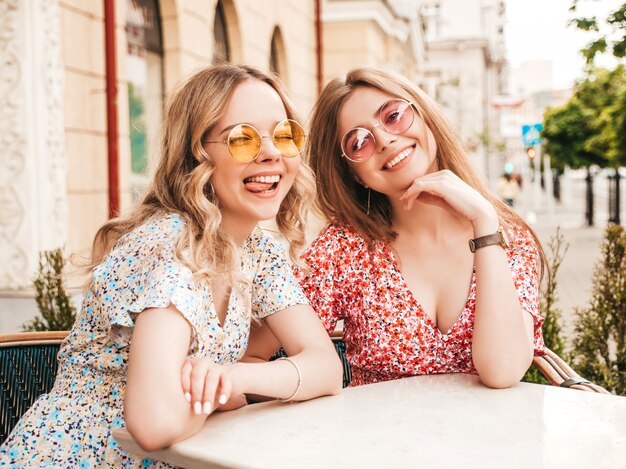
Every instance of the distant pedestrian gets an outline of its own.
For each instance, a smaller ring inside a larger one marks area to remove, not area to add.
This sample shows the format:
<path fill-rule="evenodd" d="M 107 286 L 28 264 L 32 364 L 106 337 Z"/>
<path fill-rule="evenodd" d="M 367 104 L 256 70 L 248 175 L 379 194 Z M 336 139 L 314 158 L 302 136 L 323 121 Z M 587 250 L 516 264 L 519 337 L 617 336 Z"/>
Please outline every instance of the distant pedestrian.
<path fill-rule="evenodd" d="M 520 184 L 514 174 L 509 173 L 505 173 L 499 180 L 498 189 L 498 193 L 504 202 L 511 207 L 515 206 L 520 193 Z"/>

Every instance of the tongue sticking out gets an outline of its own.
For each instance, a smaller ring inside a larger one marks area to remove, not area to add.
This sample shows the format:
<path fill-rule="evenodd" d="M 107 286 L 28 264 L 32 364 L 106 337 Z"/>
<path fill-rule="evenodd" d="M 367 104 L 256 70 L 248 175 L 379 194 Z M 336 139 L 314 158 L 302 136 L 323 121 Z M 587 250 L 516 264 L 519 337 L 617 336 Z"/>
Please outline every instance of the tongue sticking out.
<path fill-rule="evenodd" d="M 252 192 L 263 192 L 269 190 L 271 190 L 277 184 L 272 182 L 269 183 L 249 181 L 245 181 L 244 185 L 246 189 Z"/>

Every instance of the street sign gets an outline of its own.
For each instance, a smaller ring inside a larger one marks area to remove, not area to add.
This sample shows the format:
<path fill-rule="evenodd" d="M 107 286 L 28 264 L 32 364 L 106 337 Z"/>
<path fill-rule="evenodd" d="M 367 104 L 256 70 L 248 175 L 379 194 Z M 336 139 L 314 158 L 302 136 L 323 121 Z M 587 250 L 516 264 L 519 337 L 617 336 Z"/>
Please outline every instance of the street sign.
<path fill-rule="evenodd" d="M 539 145 L 541 142 L 540 132 L 542 131 L 542 123 L 537 123 L 530 125 L 522 125 L 522 135 L 523 145 L 526 147 L 530 147 L 535 145 Z"/>

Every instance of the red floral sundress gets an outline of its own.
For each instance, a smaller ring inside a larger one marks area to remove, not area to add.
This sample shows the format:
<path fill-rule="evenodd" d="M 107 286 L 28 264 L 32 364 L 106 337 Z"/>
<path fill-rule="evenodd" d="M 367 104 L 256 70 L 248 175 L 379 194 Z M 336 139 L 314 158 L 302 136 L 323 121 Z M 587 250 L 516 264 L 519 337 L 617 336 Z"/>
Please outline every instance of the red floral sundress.
<path fill-rule="evenodd" d="M 378 382 L 416 375 L 444 373 L 477 373 L 472 361 L 471 344 L 474 327 L 474 317 L 476 297 L 476 272 L 472 277 L 469 296 L 459 318 L 446 333 L 442 333 L 413 296 L 399 270 L 393 250 L 388 242 L 377 241 L 372 249 L 368 249 L 364 238 L 345 225 L 331 223 L 319 235 L 302 257 L 309 267 L 308 273 L 300 268 L 297 272 L 308 299 L 330 334 L 334 329 L 339 318 L 344 320 L 343 338 L 347 347 L 346 354 L 352 368 L 352 386 Z M 516 227 L 508 230 L 510 246 L 507 250 L 511 271 L 522 309 L 532 315 L 534 326 L 534 354 L 541 355 L 545 352 L 541 328 L 543 321 L 538 309 L 538 252 L 534 240 L 526 230 Z"/>

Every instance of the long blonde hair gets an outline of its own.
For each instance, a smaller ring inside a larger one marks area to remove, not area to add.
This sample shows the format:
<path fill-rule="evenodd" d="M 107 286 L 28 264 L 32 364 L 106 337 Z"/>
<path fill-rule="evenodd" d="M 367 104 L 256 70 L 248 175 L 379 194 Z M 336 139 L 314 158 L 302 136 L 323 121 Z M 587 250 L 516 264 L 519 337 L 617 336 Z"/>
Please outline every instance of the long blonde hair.
<path fill-rule="evenodd" d="M 240 82 L 250 79 L 260 80 L 271 86 L 281 98 L 288 118 L 299 120 L 293 105 L 277 79 L 254 68 L 243 65 L 223 64 L 202 69 L 178 86 L 171 95 L 162 126 L 159 163 L 153 180 L 143 200 L 128 216 L 110 220 L 98 230 L 93 243 L 90 262 L 86 268 L 91 269 L 101 262 L 120 238 L 156 213 L 177 213 L 187 222 L 175 245 L 175 256 L 200 278 L 209 280 L 217 275 L 225 275 L 230 285 L 235 286 L 241 283 L 238 248 L 231 236 L 220 227 L 221 214 L 209 180 L 215 167 L 202 145 L 203 136 L 216 124 L 224 112 L 231 93 Z M 305 221 L 314 197 L 314 185 L 311 171 L 303 162 L 290 190 L 281 204 L 276 220 L 279 230 L 289 244 L 289 253 L 294 262 L 298 261 L 297 253 L 305 244 Z"/>
<path fill-rule="evenodd" d="M 345 80 L 333 79 L 324 88 L 313 110 L 310 122 L 310 133 L 306 151 L 316 178 L 317 191 L 316 208 L 327 221 L 336 221 L 347 224 L 360 233 L 370 244 L 376 240 L 393 240 L 397 235 L 392 226 L 391 205 L 386 195 L 365 188 L 356 180 L 345 158 L 341 158 L 340 136 L 338 132 L 338 117 L 344 102 L 358 87 L 370 87 L 413 103 L 417 111 L 433 134 L 437 149 L 437 160 L 441 169 L 449 169 L 476 190 L 493 205 L 502 223 L 507 226 L 520 225 L 528 229 L 535 241 L 540 255 L 542 276 L 547 265 L 544 252 L 536 235 L 518 214 L 491 193 L 469 160 L 458 137 L 439 106 L 421 90 L 408 80 L 400 75 L 369 68 L 360 68 L 349 71 Z"/>

